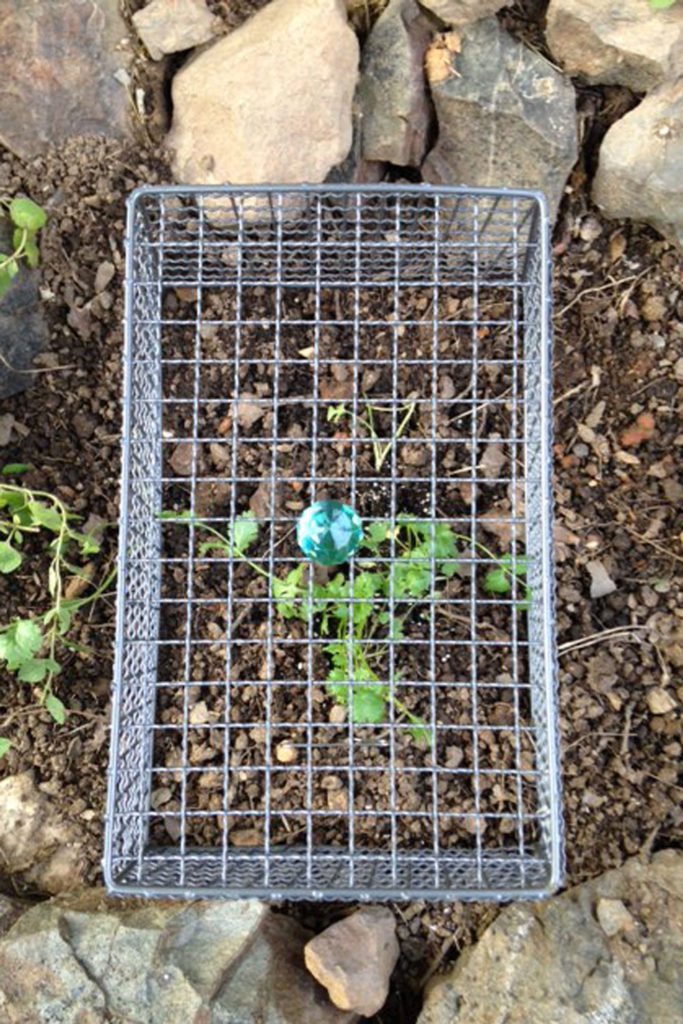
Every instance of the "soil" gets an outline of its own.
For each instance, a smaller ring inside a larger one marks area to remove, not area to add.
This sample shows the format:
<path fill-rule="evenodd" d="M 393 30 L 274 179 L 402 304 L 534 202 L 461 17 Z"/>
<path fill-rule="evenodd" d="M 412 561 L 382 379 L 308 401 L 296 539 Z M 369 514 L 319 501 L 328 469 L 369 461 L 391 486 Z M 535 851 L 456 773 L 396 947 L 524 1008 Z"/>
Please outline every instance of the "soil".
<path fill-rule="evenodd" d="M 679 844 L 681 819 L 677 765 L 681 752 L 680 726 L 675 712 L 662 713 L 661 692 L 682 701 L 683 625 L 681 618 L 681 484 L 676 474 L 683 437 L 677 416 L 683 373 L 680 356 L 683 303 L 678 252 L 645 226 L 604 220 L 588 198 L 597 139 L 634 99 L 625 89 L 580 89 L 584 154 L 569 183 L 554 233 L 555 418 L 555 502 L 557 558 L 557 623 L 568 885 L 581 882 L 639 852 Z M 0 451 L 0 461 L 32 463 L 26 483 L 59 494 L 84 520 L 95 515 L 109 524 L 96 570 L 104 577 L 115 551 L 118 513 L 124 198 L 137 185 L 171 180 L 157 146 L 164 123 L 164 84 L 157 73 L 146 100 L 156 111 L 150 137 L 132 145 L 92 139 L 75 141 L 25 164 L 0 149 L 0 189 L 9 195 L 23 191 L 45 205 L 51 217 L 42 235 L 42 288 L 51 346 L 38 360 L 31 389 L 4 402 L 2 416 L 12 416 L 10 438 Z M 110 594 L 79 623 L 75 639 L 96 653 L 70 654 L 56 688 L 69 710 L 67 724 L 59 729 L 36 704 L 32 688 L 5 674 L 0 692 L 0 734 L 9 736 L 14 746 L 0 764 L 3 776 L 29 769 L 90 847 L 89 883 L 100 883 L 114 607 Z M 498 911 L 491 904 L 436 906 L 419 903 L 396 905 L 402 954 L 390 1002 L 379 1018 L 385 1024 L 414 1020 L 423 981 L 446 966 L 485 929 Z M 44 572 L 37 548 L 30 568 L 0 580 L 0 598 L 6 619 L 45 608 Z M 317 930 L 343 912 L 340 907 L 315 904 L 288 908 Z M 277 501 L 305 502 L 306 494 L 287 485 L 305 472 L 292 447 L 291 477 L 283 479 Z M 592 598 L 589 564 L 599 563 L 616 585 L 612 593 Z M 292 739 L 299 710 L 289 688 L 281 687 L 276 698 Z M 400 752 L 406 764 L 426 765 L 430 755 L 407 739 Z M 95 294 L 96 273 L 104 261 L 112 262 L 116 273 L 104 291 Z M 244 382 L 244 390 L 271 386 L 266 366 Z M 164 712 L 172 725 L 178 713 L 178 692 L 169 686 Z M 245 723 L 260 715 L 257 695 L 245 695 Z M 244 475 L 261 476 L 258 445 L 251 463 L 245 453 Z M 167 499 L 178 508 L 186 507 L 187 490 L 179 484 Z M 258 630 L 259 614 L 254 603 L 239 629 Z M 241 566 L 246 596 L 259 598 L 258 585 Z M 455 488 L 444 514 L 458 514 L 462 497 Z M 197 665 L 198 678 L 211 679 L 211 654 Z M 295 664 L 291 658 L 278 667 L 283 681 L 294 678 Z M 257 678 L 261 666 L 245 655 L 245 678 Z M 342 449 L 329 456 L 332 476 L 347 455 Z M 302 425 L 300 412 L 281 424 L 290 433 Z M 404 502 L 412 513 L 416 483 L 408 483 Z M 218 691 L 209 694 L 207 711 L 220 712 Z M 328 785 L 318 794 L 325 808 L 336 787 Z M 244 726 L 250 748 L 258 750 L 261 739 Z M 254 798 L 246 763 L 245 806 Z M 249 507 L 254 488 L 245 484 L 241 507 Z M 381 376 L 371 385 L 378 398 L 387 392 Z M 173 756 L 173 742 L 158 751 L 159 762 Z M 506 429 L 494 416 L 486 428 L 491 434 Z M 420 467 L 402 465 L 402 473 L 420 479 Z M 487 620 L 493 630 L 503 622 L 494 608 Z M 232 12 L 259 6 L 248 2 L 228 5 Z M 294 375 L 285 384 L 294 396 L 300 384 Z M 180 312 L 188 296 L 168 297 Z M 382 756 L 380 745 L 367 745 L 368 757 Z M 179 627 L 171 615 L 164 626 L 172 635 Z M 209 596 L 213 585 L 210 569 L 203 583 Z M 413 709 L 425 713 L 419 691 Z M 419 679 L 417 661 L 406 670 Z M 178 546 L 187 542 L 176 525 Z M 208 494 L 208 509 L 221 494 Z M 290 537 L 281 549 L 293 554 Z M 496 501 L 495 484 L 487 501 Z"/>

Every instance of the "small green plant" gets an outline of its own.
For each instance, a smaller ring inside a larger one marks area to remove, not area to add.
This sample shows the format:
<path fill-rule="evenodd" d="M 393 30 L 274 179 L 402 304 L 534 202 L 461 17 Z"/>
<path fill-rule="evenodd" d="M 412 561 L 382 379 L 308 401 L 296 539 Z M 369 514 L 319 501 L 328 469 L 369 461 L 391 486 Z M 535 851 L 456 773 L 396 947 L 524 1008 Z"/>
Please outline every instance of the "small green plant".
<path fill-rule="evenodd" d="M 47 224 L 47 216 L 44 210 L 30 199 L 19 197 L 14 199 L 0 198 L 0 212 L 7 216 L 13 225 L 12 240 L 13 251 L 9 254 L 0 252 L 0 301 L 10 285 L 19 270 L 19 263 L 23 258 L 29 267 L 34 268 L 38 266 L 40 259 L 37 238 L 38 231 Z"/>
<path fill-rule="evenodd" d="M 73 525 L 79 517 L 70 512 L 56 495 L 7 482 L 7 477 L 19 477 L 31 467 L 24 464 L 10 464 L 0 469 L 0 573 L 8 575 L 19 571 L 25 562 L 24 544 L 29 536 L 45 534 L 49 539 L 48 548 L 50 556 L 46 582 L 50 603 L 45 612 L 0 625 L 0 662 L 21 681 L 39 686 L 39 701 L 58 724 L 64 724 L 66 711 L 63 704 L 53 691 L 53 681 L 63 667 L 57 659 L 61 649 L 84 653 L 88 651 L 68 637 L 76 612 L 97 600 L 109 587 L 115 575 L 115 568 L 88 595 L 68 597 L 67 576 L 82 581 L 82 589 L 94 586 L 85 567 L 74 563 L 74 557 L 86 558 L 99 553 L 100 545 L 93 535 L 80 532 Z M 0 757 L 11 747 L 8 740 L 0 737 Z"/>
<path fill-rule="evenodd" d="M 385 407 L 372 405 L 366 401 L 364 406 L 365 410 L 364 415 L 357 415 L 343 403 L 328 407 L 327 416 L 327 421 L 336 424 L 346 417 L 353 419 L 355 414 L 358 423 L 364 427 L 372 441 L 374 461 L 374 467 L 377 472 L 381 471 L 383 465 L 392 448 L 393 440 L 383 443 L 379 440 L 374 417 L 374 413 L 386 413 L 390 411 Z M 399 412 L 403 414 L 400 422 L 397 426 L 396 439 L 401 439 L 415 411 L 416 403 L 412 402 L 400 408 Z"/>
<path fill-rule="evenodd" d="M 651 9 L 656 10 L 664 10 L 668 9 L 673 6 L 676 2 L 676 0 L 649 0 L 649 5 Z"/>
<path fill-rule="evenodd" d="M 245 552 L 258 539 L 258 525 L 250 513 L 238 517 L 229 536 L 225 536 L 209 524 L 184 512 L 162 512 L 162 518 L 195 525 L 209 536 L 197 547 L 200 558 L 210 551 L 246 561 L 253 571 L 268 580 L 278 613 L 284 620 L 299 619 L 307 623 L 313 615 L 318 636 L 331 638 L 324 648 L 327 659 L 326 691 L 339 704 L 347 708 L 352 720 L 359 724 L 378 724 L 387 721 L 390 703 L 410 725 L 409 731 L 416 742 L 429 746 L 432 732 L 381 680 L 381 665 L 387 660 L 387 641 L 404 639 L 406 620 L 419 605 L 438 596 L 440 587 L 463 567 L 457 543 L 471 545 L 471 538 L 453 531 L 447 523 L 431 523 L 400 516 L 395 526 L 383 521 L 370 523 L 356 558 L 361 567 L 350 581 L 340 572 L 324 583 L 306 580 L 309 563 L 302 561 L 283 577 L 272 576 L 263 566 L 250 560 Z M 476 542 L 475 547 L 495 564 L 484 577 L 484 590 L 491 595 L 511 593 L 516 579 L 524 589 L 524 600 L 514 602 L 518 611 L 528 608 L 532 591 L 525 582 L 527 566 L 524 556 L 498 558 L 486 547 Z"/>

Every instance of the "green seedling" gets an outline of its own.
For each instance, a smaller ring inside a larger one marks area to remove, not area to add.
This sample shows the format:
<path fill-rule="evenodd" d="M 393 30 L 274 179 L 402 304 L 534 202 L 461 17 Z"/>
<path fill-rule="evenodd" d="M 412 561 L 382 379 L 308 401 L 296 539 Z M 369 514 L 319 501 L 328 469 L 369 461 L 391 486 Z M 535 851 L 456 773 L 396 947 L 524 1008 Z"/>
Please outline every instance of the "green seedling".
<path fill-rule="evenodd" d="M 671 8 L 676 2 L 676 0 L 649 0 L 649 5 L 651 9 L 656 10 L 665 10 Z"/>
<path fill-rule="evenodd" d="M 19 271 L 19 264 L 22 259 L 33 269 L 39 265 L 40 259 L 37 241 L 37 235 L 47 222 L 47 216 L 44 210 L 30 199 L 18 197 L 13 199 L 0 198 L 0 212 L 7 216 L 13 226 L 12 239 L 13 250 L 10 254 L 0 253 L 0 301 L 8 289 L 13 279 Z"/>
<path fill-rule="evenodd" d="M 328 664 L 325 684 L 328 694 L 339 704 L 347 708 L 352 721 L 358 724 L 378 724 L 388 721 L 392 705 L 399 716 L 410 724 L 409 733 L 418 744 L 429 746 L 432 742 L 432 731 L 381 681 L 379 668 L 386 660 L 389 642 L 403 639 L 407 619 L 421 603 L 438 598 L 439 588 L 462 568 L 462 557 L 457 544 L 471 545 L 471 538 L 453 531 L 447 523 L 428 523 L 401 516 L 393 527 L 389 522 L 372 522 L 367 528 L 355 563 L 364 567 L 350 581 L 340 572 L 323 584 L 309 577 L 309 564 L 302 561 L 283 577 L 269 574 L 262 565 L 250 560 L 246 552 L 258 539 L 258 524 L 249 512 L 237 518 L 228 537 L 186 512 L 162 512 L 162 518 L 193 525 L 209 536 L 196 547 L 199 557 L 211 552 L 243 560 L 254 572 L 268 580 L 278 614 L 285 620 L 298 619 L 308 624 L 312 618 L 318 638 L 331 638 L 324 648 Z M 497 557 L 487 548 L 475 542 L 475 547 L 495 564 L 483 580 L 486 593 L 509 593 L 526 575 L 526 559 L 519 555 L 513 564 L 511 556 Z M 519 611 L 528 607 L 532 592 L 524 582 L 525 600 L 514 604 Z"/>
<path fill-rule="evenodd" d="M 69 637 L 75 614 L 104 594 L 115 577 L 116 570 L 111 570 L 96 587 L 84 566 L 75 564 L 74 558 L 88 558 L 99 553 L 100 545 L 93 535 L 80 532 L 73 524 L 80 518 L 71 513 L 56 495 L 7 482 L 7 477 L 15 477 L 31 468 L 23 464 L 9 464 L 0 469 L 0 573 L 7 575 L 16 573 L 26 565 L 25 542 L 32 535 L 45 536 L 50 556 L 46 584 L 50 602 L 46 612 L 0 625 L 0 662 L 21 681 L 39 686 L 39 701 L 58 724 L 64 724 L 66 708 L 53 691 L 53 682 L 63 667 L 58 659 L 60 651 L 90 653 Z M 80 579 L 90 593 L 72 597 L 66 594 L 68 577 Z M 0 737 L 0 757 L 10 749 L 10 741 Z"/>
<path fill-rule="evenodd" d="M 364 415 L 357 415 L 343 403 L 328 408 L 327 417 L 328 422 L 337 424 L 347 417 L 353 420 L 355 415 L 358 424 L 364 427 L 372 441 L 374 465 L 376 471 L 380 472 L 392 448 L 393 440 L 384 443 L 380 441 L 375 422 L 374 413 L 385 413 L 389 411 L 386 407 L 374 406 L 365 401 L 364 408 Z M 412 402 L 397 410 L 403 415 L 396 428 L 396 441 L 402 437 L 415 411 L 416 403 Z"/>

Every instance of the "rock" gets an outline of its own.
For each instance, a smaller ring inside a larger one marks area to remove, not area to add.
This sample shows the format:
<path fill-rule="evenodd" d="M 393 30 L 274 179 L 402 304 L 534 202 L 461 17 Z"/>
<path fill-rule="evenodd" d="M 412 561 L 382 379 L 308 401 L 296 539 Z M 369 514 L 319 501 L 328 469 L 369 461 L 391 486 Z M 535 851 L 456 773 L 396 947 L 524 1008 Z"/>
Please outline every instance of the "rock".
<path fill-rule="evenodd" d="M 19 901 L 0 894 L 0 938 L 5 933 L 24 911 L 27 906 Z"/>
<path fill-rule="evenodd" d="M 461 33 L 449 33 L 428 55 L 428 74 L 439 126 L 439 138 L 423 164 L 423 177 L 434 183 L 541 189 L 548 197 L 551 219 L 555 216 L 565 182 L 578 154 L 573 86 L 544 59 L 512 38 L 493 17 L 476 22 Z"/>
<path fill-rule="evenodd" d="M 388 995 L 390 977 L 399 955 L 394 916 L 387 907 L 366 907 L 337 922 L 309 941 L 305 947 L 305 961 L 308 969 L 318 981 L 326 987 L 334 1004 L 343 1009 L 355 1011 L 366 1017 L 372 1016 L 382 1008 Z"/>
<path fill-rule="evenodd" d="M 608 937 L 612 937 L 623 931 L 633 931 L 636 926 L 635 920 L 620 899 L 609 899 L 599 898 L 596 905 L 596 916 L 601 927 Z"/>
<path fill-rule="evenodd" d="M 669 849 L 656 854 L 649 863 L 634 858 L 620 868 L 539 904 L 514 904 L 504 909 L 478 942 L 462 954 L 451 971 L 431 986 L 417 1024 L 588 1024 L 674 1024 L 680 1020 L 680 1009 L 683 1004 L 683 854 Z M 605 910 L 604 901 L 621 902 L 635 923 L 632 930 L 622 927 L 610 937 L 596 918 L 596 906 Z"/>
<path fill-rule="evenodd" d="M 83 841 L 72 825 L 65 822 L 54 803 L 37 789 L 29 772 L 7 777 L 0 781 L 0 875 L 12 877 L 17 885 L 32 887 L 47 893 L 60 893 L 74 888 L 83 882 L 87 863 L 83 853 Z"/>
<path fill-rule="evenodd" d="M 159 60 L 165 55 L 193 48 L 213 39 L 221 22 L 207 7 L 205 0 L 152 0 L 145 7 L 133 14 L 132 19 L 135 28 L 152 59 Z"/>
<path fill-rule="evenodd" d="M 654 715 L 665 715 L 675 710 L 677 706 L 675 699 L 662 687 L 655 687 L 647 691 L 646 698 L 649 710 Z"/>
<path fill-rule="evenodd" d="M 173 80 L 174 117 L 168 143 L 175 177 L 179 182 L 193 184 L 322 182 L 332 167 L 344 161 L 352 141 L 352 101 L 357 78 L 358 46 L 356 36 L 348 25 L 343 0 L 273 0 L 234 31 L 208 48 L 183 67 Z"/>
<path fill-rule="evenodd" d="M 304 969 L 302 951 L 305 934 L 297 924 L 272 913 L 258 901 L 195 902 L 107 900 L 103 890 L 88 890 L 78 895 L 46 901 L 26 911 L 0 940 L 0 1005 L 9 1024 L 94 1024 L 113 1019 L 150 1024 L 186 1024 L 190 1020 L 206 1024 L 246 1024 L 258 1019 L 263 1024 L 299 1024 L 308 1020 L 328 1024 L 350 1024 L 353 1018 L 335 1009 Z"/>
<path fill-rule="evenodd" d="M 606 596 L 614 592 L 617 588 L 615 583 L 600 560 L 591 560 L 586 563 L 586 568 L 591 577 L 590 592 L 590 598 L 597 599 Z"/>
<path fill-rule="evenodd" d="M 3 87 L 0 93 L 0 142 L 22 158 L 33 157 L 51 144 L 84 134 L 124 137 L 130 132 L 130 100 L 126 89 L 115 77 L 116 72 L 127 69 L 131 57 L 120 43 L 128 37 L 117 0 L 7 0 L 0 2 L 0 63 L 3 68 Z"/>
<path fill-rule="evenodd" d="M 680 168 L 683 164 L 683 79 L 663 85 L 652 91 L 639 105 L 613 124 L 605 135 L 600 148 L 598 168 L 593 183 L 593 198 L 607 216 L 645 221 L 666 237 L 683 247 L 683 204 L 681 200 Z"/>
<path fill-rule="evenodd" d="M 357 97 L 362 113 L 362 156 L 369 161 L 385 161 L 401 166 L 419 166 L 426 153 L 432 111 L 424 74 L 424 55 L 431 38 L 431 24 L 415 0 L 390 0 L 389 4 L 376 22 L 364 47 L 361 68 L 362 73 Z"/>
<path fill-rule="evenodd" d="M 679 3 L 666 10 L 653 10 L 647 0 L 621 0 L 617 5 L 610 0 L 550 0 L 546 18 L 546 37 L 551 52 L 569 74 L 582 74 L 590 84 L 621 84 L 637 92 L 646 91 L 675 76 L 683 61 L 683 7 Z"/>
<path fill-rule="evenodd" d="M 304 945 L 309 935 L 298 923 L 278 914 L 270 913 L 266 918 L 247 956 L 240 961 L 229 975 L 215 1002 L 210 1020 L 212 1024 L 250 1024 L 257 1020 L 267 1024 L 352 1024 L 359 1019 L 357 1014 L 344 1011 L 332 1006 L 325 991 L 306 970 L 303 957 Z"/>
<path fill-rule="evenodd" d="M 34 358 L 48 343 L 49 333 L 43 317 L 39 291 L 40 270 L 30 270 L 23 260 L 19 262 L 19 271 L 0 301 L 0 400 L 27 389 L 35 378 L 30 372 Z M 4 218 L 0 223 L 0 251 L 6 252 L 11 251 L 11 230 Z"/>
<path fill-rule="evenodd" d="M 96 294 L 103 292 L 108 286 L 114 278 L 116 271 L 114 265 L 109 261 L 105 260 L 99 264 L 96 274 L 94 285 Z"/>
<path fill-rule="evenodd" d="M 421 6 L 436 15 L 442 22 L 455 27 L 467 25 L 487 16 L 494 14 L 510 0 L 419 0 Z"/>

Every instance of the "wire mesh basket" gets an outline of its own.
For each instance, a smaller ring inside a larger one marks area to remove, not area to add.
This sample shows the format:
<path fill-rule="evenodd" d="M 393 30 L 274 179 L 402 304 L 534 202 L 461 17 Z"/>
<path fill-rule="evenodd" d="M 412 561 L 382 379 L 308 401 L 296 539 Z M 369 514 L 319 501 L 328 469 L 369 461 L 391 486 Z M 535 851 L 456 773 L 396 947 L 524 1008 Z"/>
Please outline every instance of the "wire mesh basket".
<path fill-rule="evenodd" d="M 547 895 L 561 879 L 562 851 L 555 688 L 551 516 L 551 373 L 547 219 L 542 198 L 536 193 L 414 186 L 139 189 L 129 201 L 120 569 L 105 869 L 108 889 L 115 893 L 286 898 L 504 899 Z M 305 507 L 324 499 L 341 501 L 357 511 L 369 539 L 344 566 L 328 569 L 305 562 L 296 544 L 295 525 Z M 372 716 L 358 711 L 366 693 L 381 695 Z"/>

